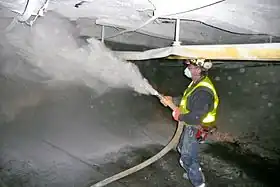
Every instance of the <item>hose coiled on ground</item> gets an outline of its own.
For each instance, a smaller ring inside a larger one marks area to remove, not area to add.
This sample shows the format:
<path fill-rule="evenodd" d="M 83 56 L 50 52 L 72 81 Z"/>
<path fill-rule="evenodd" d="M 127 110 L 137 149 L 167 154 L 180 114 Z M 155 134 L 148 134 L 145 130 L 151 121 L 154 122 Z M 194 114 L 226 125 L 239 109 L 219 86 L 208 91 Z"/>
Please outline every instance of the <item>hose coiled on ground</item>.
<path fill-rule="evenodd" d="M 121 172 L 103 180 L 89 187 L 101 187 L 120 179 L 124 177 L 134 173 L 146 167 L 155 162 L 165 155 L 178 144 L 180 138 L 183 131 L 184 123 L 182 122 L 178 122 L 177 129 L 173 137 L 169 143 L 158 153 L 152 157 L 145 161 L 140 164 Z M 160 94 L 156 91 L 155 90 L 154 96 L 158 97 L 160 100 L 164 99 L 163 95 Z M 172 103 L 170 104 L 167 106 L 173 110 L 174 110 L 178 107 Z"/>
<path fill-rule="evenodd" d="M 179 122 L 177 126 L 177 129 L 173 137 L 169 143 L 158 153 L 152 157 L 145 161 L 140 164 L 121 172 L 103 180 L 89 187 L 101 187 L 120 179 L 124 177 L 134 173 L 146 167 L 155 162 L 165 155 L 178 144 L 179 140 L 183 130 L 184 125 L 183 122 Z"/>

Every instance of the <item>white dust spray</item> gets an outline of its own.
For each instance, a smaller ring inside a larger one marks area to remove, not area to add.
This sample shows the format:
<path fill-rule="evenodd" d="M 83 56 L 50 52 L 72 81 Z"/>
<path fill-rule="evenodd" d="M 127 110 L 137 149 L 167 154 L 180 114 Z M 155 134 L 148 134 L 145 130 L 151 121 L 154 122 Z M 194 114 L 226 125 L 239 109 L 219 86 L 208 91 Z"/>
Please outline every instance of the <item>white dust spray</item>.
<path fill-rule="evenodd" d="M 49 85 L 58 85 L 63 82 L 76 82 L 84 84 L 94 89 L 97 93 L 101 94 L 112 88 L 131 88 L 142 94 L 154 94 L 155 90 L 150 85 L 142 76 L 138 68 L 135 64 L 120 60 L 113 55 L 110 50 L 97 40 L 91 39 L 90 43 L 85 45 L 81 45 L 76 27 L 70 21 L 50 12 L 47 16 L 39 20 L 32 28 L 22 24 L 18 24 L 11 30 L 4 34 L 5 38 L 0 42 L 2 46 L 10 56 L 17 55 L 21 62 L 27 63 L 35 67 L 34 72 L 41 76 L 47 77 L 47 81 L 43 81 Z M 25 78 L 29 76 L 22 71 L 13 72 Z M 7 65 L 2 71 L 10 71 Z"/>

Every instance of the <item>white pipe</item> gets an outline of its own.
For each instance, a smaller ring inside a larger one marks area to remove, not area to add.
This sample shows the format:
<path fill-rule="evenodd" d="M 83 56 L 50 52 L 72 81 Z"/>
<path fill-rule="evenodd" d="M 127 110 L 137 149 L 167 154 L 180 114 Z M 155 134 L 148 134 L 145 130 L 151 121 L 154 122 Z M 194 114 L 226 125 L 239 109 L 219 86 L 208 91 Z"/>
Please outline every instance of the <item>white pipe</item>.
<path fill-rule="evenodd" d="M 175 13 L 164 15 L 160 15 L 154 16 L 149 19 L 142 24 L 138 27 L 133 29 L 127 29 L 116 34 L 108 37 L 106 37 L 106 39 L 113 38 L 117 36 L 121 35 L 125 33 L 132 32 L 134 32 L 138 30 L 143 28 L 143 27 L 147 25 L 151 22 L 159 18 L 164 17 L 179 15 L 180 14 L 190 12 L 201 9 L 205 8 L 209 6 L 215 5 L 219 3 L 226 1 L 224 0 L 220 0 L 218 1 L 217 1 L 213 3 L 208 4 L 200 7 L 188 10 L 181 12 Z M 101 24 L 103 23 L 98 23 L 98 18 L 96 21 L 96 24 Z"/>
<path fill-rule="evenodd" d="M 27 20 L 24 21 L 27 25 L 32 26 L 35 22 L 39 16 L 44 16 L 44 12 L 46 12 L 49 4 L 49 0 L 45 0 L 44 4 L 43 4 L 37 12 L 38 13 L 34 16 L 36 17 L 34 18 L 28 22 L 26 21 L 31 17 L 32 13 L 33 12 L 27 12 L 27 16 L 28 14 L 29 16 L 27 19 Z M 35 8 L 33 8 L 33 11 L 35 11 Z M 30 4 L 26 5 L 29 6 L 29 5 Z M 27 8 L 28 10 L 28 7 Z"/>
<path fill-rule="evenodd" d="M 106 26 L 102 25 L 101 32 L 101 42 L 104 43 L 104 39 L 105 31 L 105 27 Z"/>
<path fill-rule="evenodd" d="M 180 19 L 178 19 L 180 18 L 176 19 L 175 30 L 175 41 L 173 42 L 173 46 L 177 46 L 180 45 L 181 42 L 179 41 L 180 35 Z"/>
<path fill-rule="evenodd" d="M 175 31 L 176 29 L 175 36 L 176 37 L 175 40 L 177 43 L 179 41 L 180 29 L 180 19 L 176 19 L 176 26 Z"/>

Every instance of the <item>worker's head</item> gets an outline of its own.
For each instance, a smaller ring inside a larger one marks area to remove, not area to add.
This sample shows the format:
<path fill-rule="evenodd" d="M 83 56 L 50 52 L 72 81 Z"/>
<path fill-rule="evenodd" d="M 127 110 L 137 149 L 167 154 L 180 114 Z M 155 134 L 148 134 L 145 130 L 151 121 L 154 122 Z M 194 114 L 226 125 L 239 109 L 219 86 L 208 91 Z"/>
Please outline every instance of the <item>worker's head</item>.
<path fill-rule="evenodd" d="M 212 63 L 209 61 L 204 60 L 206 59 L 188 59 L 184 61 L 184 64 L 187 65 L 187 66 L 184 71 L 184 74 L 188 77 L 190 78 L 195 77 L 199 77 L 208 73 L 206 72 L 212 67 Z"/>

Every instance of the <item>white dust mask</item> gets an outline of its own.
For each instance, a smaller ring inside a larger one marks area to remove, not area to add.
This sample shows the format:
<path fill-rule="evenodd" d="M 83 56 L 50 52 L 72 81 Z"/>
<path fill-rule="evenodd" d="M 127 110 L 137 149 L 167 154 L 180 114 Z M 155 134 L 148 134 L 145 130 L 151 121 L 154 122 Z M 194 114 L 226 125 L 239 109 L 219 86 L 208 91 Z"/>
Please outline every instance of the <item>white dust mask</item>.
<path fill-rule="evenodd" d="M 192 75 L 188 67 L 186 67 L 184 71 L 184 75 L 188 77 L 189 78 L 193 77 L 192 76 Z"/>

